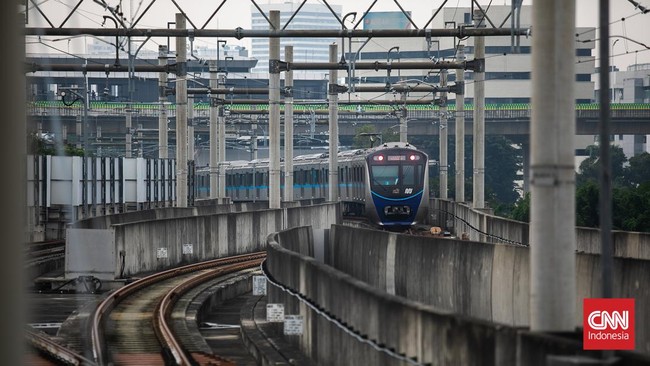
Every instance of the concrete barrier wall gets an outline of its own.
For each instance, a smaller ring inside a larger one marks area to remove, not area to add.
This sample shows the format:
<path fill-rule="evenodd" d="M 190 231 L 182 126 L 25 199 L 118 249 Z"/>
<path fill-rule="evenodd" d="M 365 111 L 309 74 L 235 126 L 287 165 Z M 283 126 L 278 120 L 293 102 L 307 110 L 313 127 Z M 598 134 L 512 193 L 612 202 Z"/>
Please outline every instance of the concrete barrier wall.
<path fill-rule="evenodd" d="M 85 220 L 74 227 L 69 228 L 66 246 L 70 259 L 66 264 L 65 277 L 70 278 L 98 273 L 96 261 L 89 256 L 94 253 L 100 253 L 101 279 L 109 280 L 129 277 L 142 272 L 156 271 L 191 262 L 263 250 L 269 234 L 297 224 L 305 225 L 311 224 L 320 229 L 328 228 L 340 219 L 340 206 L 336 203 L 326 203 L 314 206 L 272 210 L 258 210 L 258 204 L 236 204 L 238 205 L 195 208 L 171 208 L 144 211 Z M 313 247 L 309 248 L 311 237 L 303 241 L 306 253 L 313 254 Z M 100 241 L 92 233 L 102 234 Z"/>
<path fill-rule="evenodd" d="M 320 315 L 293 296 L 273 286 L 269 286 L 269 302 L 285 303 L 285 314 L 302 314 L 305 320 L 305 333 L 299 337 L 291 337 L 291 341 L 316 362 L 323 365 L 406 365 L 405 361 L 392 357 L 359 339 L 371 340 L 377 347 L 419 362 L 440 365 L 470 364 L 479 365 L 503 365 L 515 357 L 516 332 L 511 328 L 500 326 L 438 310 L 422 304 L 380 291 L 366 283 L 311 258 L 283 248 L 278 242 L 284 243 L 304 234 L 291 233 L 296 230 L 303 231 L 307 228 L 296 228 L 269 237 L 267 267 L 274 280 L 300 293 L 343 326 L 337 326 L 333 320 Z"/>
<path fill-rule="evenodd" d="M 530 256 L 528 247 L 500 244 L 487 244 L 476 242 L 450 239 L 417 237 L 337 225 L 332 231 L 333 253 L 330 254 L 328 264 L 379 289 L 444 310 L 489 321 L 516 326 L 529 326 L 530 272 Z M 614 297 L 631 298 L 636 299 L 636 350 L 650 354 L 650 315 L 640 309 L 650 308 L 650 261 L 628 258 L 615 258 L 613 275 L 614 281 Z M 600 297 L 600 263 L 598 254 L 576 253 L 577 302 L 573 306 L 577 308 L 576 327 L 582 327 L 582 302 L 584 298 Z M 395 241 L 394 254 L 390 254 L 390 241 Z"/>
<path fill-rule="evenodd" d="M 432 224 L 449 229 L 459 237 L 466 232 L 471 240 L 493 243 L 512 243 L 529 245 L 529 224 L 503 218 L 473 209 L 466 205 L 438 199 L 431 200 Z M 650 260 L 650 233 L 629 232 L 621 231 L 612 231 L 614 251 L 615 257 L 623 257 Z M 600 231 L 594 228 L 576 227 L 576 247 L 578 252 L 597 254 L 601 251 Z"/>

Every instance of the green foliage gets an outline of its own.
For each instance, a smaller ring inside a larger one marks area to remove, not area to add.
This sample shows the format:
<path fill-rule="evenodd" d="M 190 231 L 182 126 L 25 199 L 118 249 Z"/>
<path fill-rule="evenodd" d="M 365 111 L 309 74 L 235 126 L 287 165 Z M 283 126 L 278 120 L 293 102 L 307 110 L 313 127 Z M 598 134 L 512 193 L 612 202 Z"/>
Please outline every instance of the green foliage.
<path fill-rule="evenodd" d="M 598 182 L 600 178 L 601 164 L 599 157 L 600 149 L 598 146 L 593 145 L 586 148 L 590 158 L 585 159 L 580 165 L 579 170 L 579 174 L 576 181 L 577 185 L 579 186 L 590 180 Z M 611 173 L 613 184 L 624 184 L 624 164 L 628 161 L 623 151 L 619 146 L 610 146 Z"/>
<path fill-rule="evenodd" d="M 62 154 L 57 151 L 54 143 L 40 136 L 33 134 L 31 137 L 31 146 L 30 153 L 37 155 L 54 155 L 77 156 L 85 156 L 83 148 L 78 148 L 74 145 L 69 143 L 65 143 L 62 150 L 60 150 Z"/>
<path fill-rule="evenodd" d="M 520 149 L 513 146 L 512 142 L 503 136 L 487 136 L 485 146 L 485 196 L 489 206 L 494 208 L 496 214 L 508 215 L 519 196 L 515 182 L 518 178 L 517 171 L 521 169 L 523 158 Z M 465 141 L 465 197 L 469 202 L 472 198 L 473 163 L 472 158 L 473 141 L 471 136 L 466 136 Z M 435 136 L 410 136 L 409 141 L 429 155 L 430 159 L 439 160 L 439 138 Z M 448 197 L 455 197 L 455 179 L 456 175 L 455 150 L 455 140 L 450 138 L 448 146 Z M 436 197 L 439 197 L 439 175 L 437 167 L 430 170 L 430 188 Z"/>
<path fill-rule="evenodd" d="M 627 161 L 621 148 L 612 145 L 611 149 L 612 201 L 612 225 L 614 229 L 630 231 L 643 231 L 650 232 L 650 211 L 646 208 L 650 207 L 650 154 L 644 153 L 629 159 L 629 166 L 624 166 Z M 580 165 L 580 172 L 577 176 L 576 203 L 576 222 L 577 226 L 599 227 L 599 183 L 601 166 L 598 158 L 599 148 L 592 146 L 587 149 L 591 156 Z"/>
<path fill-rule="evenodd" d="M 530 192 L 527 192 L 523 198 L 519 198 L 515 203 L 509 217 L 515 220 L 523 222 L 530 222 L 530 201 L 531 199 Z"/>
<path fill-rule="evenodd" d="M 640 185 L 646 182 L 650 182 L 650 154 L 646 152 L 642 153 L 629 159 L 629 165 L 624 172 L 630 185 L 635 187 Z"/>
<path fill-rule="evenodd" d="M 599 211 L 598 207 L 599 203 L 599 188 L 597 184 L 594 180 L 588 180 L 576 189 L 576 226 L 595 227 L 599 226 Z"/>
<path fill-rule="evenodd" d="M 370 139 L 378 139 L 378 137 L 371 136 L 363 134 L 371 134 L 375 133 L 375 129 L 373 125 L 368 124 L 361 126 L 356 129 L 356 133 L 353 141 L 353 148 L 369 148 L 373 143 Z M 371 146 L 376 146 L 380 143 L 377 141 Z"/>

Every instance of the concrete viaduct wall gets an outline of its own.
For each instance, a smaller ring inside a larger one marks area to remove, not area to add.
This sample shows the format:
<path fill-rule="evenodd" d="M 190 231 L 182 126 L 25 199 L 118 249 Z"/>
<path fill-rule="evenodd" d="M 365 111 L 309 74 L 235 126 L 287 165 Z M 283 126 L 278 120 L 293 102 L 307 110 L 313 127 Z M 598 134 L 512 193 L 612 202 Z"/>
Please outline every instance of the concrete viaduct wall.
<path fill-rule="evenodd" d="M 312 225 L 316 228 L 327 228 L 340 221 L 341 213 L 339 205 L 335 203 L 326 203 L 314 206 L 285 208 L 272 210 L 260 209 L 259 204 L 243 204 L 218 207 L 202 207 L 183 209 L 164 208 L 84 220 L 70 227 L 67 232 L 65 274 L 66 279 L 82 276 L 94 276 L 104 281 L 125 278 L 144 272 L 161 270 L 185 263 L 238 254 L 263 250 L 266 245 L 266 235 L 294 226 Z"/>
<path fill-rule="evenodd" d="M 432 218 L 432 224 L 448 228 L 460 238 L 463 232 L 469 235 L 470 240 L 494 243 L 504 243 L 529 245 L 529 224 L 496 216 L 474 209 L 466 205 L 447 200 L 432 199 L 430 211 Z M 618 231 L 612 231 L 614 256 L 650 260 L 650 233 Z M 578 252 L 600 254 L 600 230 L 592 228 L 576 227 L 576 247 Z"/>
<path fill-rule="evenodd" d="M 529 325 L 530 273 L 529 251 L 527 247 L 504 244 L 490 244 L 452 239 L 420 237 L 362 229 L 354 229 L 344 226 L 335 226 L 332 236 L 332 248 L 326 258 L 326 263 L 356 278 L 382 290 L 444 310 L 478 319 L 519 327 Z M 636 350 L 650 354 L 650 313 L 640 310 L 650 308 L 650 260 L 616 257 L 614 261 L 614 297 L 636 299 Z M 598 255 L 586 253 L 576 253 L 577 303 L 569 306 L 575 306 L 577 310 L 576 327 L 582 327 L 582 299 L 600 297 L 600 260 Z"/>
<path fill-rule="evenodd" d="M 292 336 L 288 339 L 320 365 L 406 365 L 406 360 L 389 355 L 389 350 L 418 364 L 451 365 L 546 365 L 547 355 L 595 356 L 583 350 L 579 332 L 568 337 L 527 331 L 525 327 L 528 323 L 528 248 L 507 245 L 496 245 L 449 239 L 413 237 L 335 225 L 330 234 L 330 245 L 326 250 L 326 263 L 319 262 L 309 255 L 311 230 L 305 227 L 291 229 L 269 236 L 267 266 L 268 275 L 275 285 L 269 287 L 268 302 L 285 304 L 285 314 L 303 314 L 305 331 L 302 336 Z M 616 296 L 635 297 L 638 309 L 645 309 L 650 303 L 650 289 L 634 284 L 647 282 L 650 274 L 650 264 L 646 261 L 618 257 L 615 262 L 615 282 L 619 284 Z M 649 316 L 636 311 L 636 344 L 638 353 L 616 353 L 625 364 L 642 364 L 650 361 Z M 577 258 L 579 298 L 593 296 L 599 285 L 592 273 L 597 273 L 598 257 L 592 254 L 579 254 Z M 582 315 L 577 314 L 576 325 L 581 327 Z"/>
<path fill-rule="evenodd" d="M 542 333 L 532 333 L 521 327 L 527 325 L 528 305 L 528 248 L 505 245 L 494 245 L 447 239 L 410 237 L 391 233 L 361 230 L 336 225 L 330 235 L 332 245 L 326 249 L 326 264 L 305 254 L 309 247 L 300 246 L 300 252 L 289 249 L 308 240 L 312 235 L 309 228 L 295 228 L 269 236 L 266 268 L 274 285 L 269 287 L 268 302 L 285 304 L 285 314 L 303 314 L 305 330 L 303 336 L 292 336 L 288 339 L 319 364 L 407 365 L 400 355 L 418 364 L 450 365 L 546 365 L 547 355 L 591 355 L 583 350 L 578 337 L 566 337 Z M 618 289 L 620 295 L 636 297 L 638 310 L 649 306 L 650 293 L 645 287 L 635 288 L 634 281 L 647 281 L 650 269 L 646 260 L 616 259 L 617 282 L 628 284 Z M 581 254 L 578 258 L 580 296 L 587 296 L 598 286 L 592 272 L 599 261 L 595 255 Z M 650 354 L 648 315 L 637 315 L 637 350 Z M 625 364 L 642 364 L 650 359 L 639 353 L 618 353 Z"/>

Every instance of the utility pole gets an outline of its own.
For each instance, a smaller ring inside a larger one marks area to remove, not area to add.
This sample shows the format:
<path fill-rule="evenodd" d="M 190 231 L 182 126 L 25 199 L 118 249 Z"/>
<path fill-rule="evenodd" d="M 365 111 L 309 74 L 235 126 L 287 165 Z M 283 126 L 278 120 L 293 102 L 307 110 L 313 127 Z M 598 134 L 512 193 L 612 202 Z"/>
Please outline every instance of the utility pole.
<path fill-rule="evenodd" d="M 456 202 L 465 202 L 465 187 L 464 183 L 465 179 L 465 166 L 464 162 L 465 152 L 465 137 L 464 94 L 464 70 L 460 69 L 456 69 L 456 84 L 461 86 L 463 92 L 456 92 L 456 108 L 455 131 L 455 162 L 456 160 L 455 199 Z M 464 50 L 464 45 L 458 45 L 457 57 L 457 61 L 461 62 L 465 59 Z"/>
<path fill-rule="evenodd" d="M 407 113 L 406 105 L 405 105 L 407 93 L 406 91 L 401 93 L 401 99 L 402 103 L 399 112 L 399 134 L 400 142 L 406 143 L 408 138 Z"/>
<path fill-rule="evenodd" d="M 330 202 L 334 202 L 338 200 L 338 115 L 338 91 L 336 90 L 338 74 L 338 70 L 332 69 L 329 72 L 329 96 L 328 94 L 329 102 L 329 194 L 328 199 Z M 337 62 L 337 44 L 330 44 L 329 49 L 329 62 Z"/>
<path fill-rule="evenodd" d="M 293 71 L 287 71 L 285 74 L 285 87 L 286 91 L 285 100 L 285 110 L 284 114 L 285 120 L 284 124 L 285 134 L 285 189 L 284 200 L 288 202 L 292 202 L 294 197 L 293 188 L 294 177 L 293 172 L 293 138 L 294 134 L 293 127 Z M 285 62 L 293 62 L 293 46 L 287 45 L 285 47 Z"/>
<path fill-rule="evenodd" d="M 485 161 L 485 82 L 484 66 L 485 58 L 485 36 L 478 36 L 474 38 L 474 57 L 476 61 L 483 63 L 483 67 L 478 71 L 474 71 L 474 98 L 473 151 L 473 207 L 480 209 L 485 208 L 484 187 Z M 477 28 L 485 27 L 484 16 L 481 9 L 475 9 L 473 15 L 475 24 L 477 24 Z"/>
<path fill-rule="evenodd" d="M 440 107 L 440 123 L 439 127 L 440 145 L 439 144 L 440 152 L 440 163 L 439 167 L 440 179 L 440 199 L 448 199 L 448 135 L 447 116 L 447 92 L 443 91 L 441 94 Z M 440 73 L 440 86 L 444 89 L 447 85 L 447 70 L 443 69 Z"/>
<path fill-rule="evenodd" d="M 215 200 L 218 196 L 218 170 L 219 156 L 217 146 L 217 125 L 219 109 L 219 100 L 222 95 L 209 94 L 210 106 L 209 134 L 210 176 L 210 198 Z M 218 89 L 218 84 L 217 63 L 214 59 L 209 62 L 209 67 L 210 79 L 209 84 L 211 89 Z"/>
<path fill-rule="evenodd" d="M 158 131 L 158 136 L 159 140 L 158 147 L 158 155 L 160 159 L 168 159 L 168 128 L 167 124 L 168 120 L 167 108 L 166 104 L 167 100 L 166 90 L 167 86 L 167 72 L 159 72 L 159 108 Z M 167 61 L 168 49 L 166 45 L 160 45 L 159 50 L 158 61 L 160 66 L 164 66 L 167 65 Z"/>
<path fill-rule="evenodd" d="M 194 98 L 192 95 L 188 95 L 187 100 L 188 98 L 188 107 L 187 111 L 188 121 L 188 161 L 194 161 L 195 146 L 194 125 Z"/>
<path fill-rule="evenodd" d="M 532 21 L 536 34 L 532 41 L 532 104 L 536 107 L 532 110 L 531 127 L 531 197 L 530 248 L 531 258 L 530 325 L 532 331 L 575 331 L 576 321 L 575 186 L 574 155 L 575 116 L 575 87 L 572 81 L 575 77 L 575 63 L 573 50 L 575 46 L 575 1 L 549 0 L 542 2 L 533 2 Z M 548 98 L 550 92 L 554 97 Z"/>
<path fill-rule="evenodd" d="M 176 195 L 177 207 L 187 207 L 188 203 L 188 191 L 187 178 L 188 170 L 187 137 L 187 81 L 186 70 L 187 60 L 186 37 L 176 37 L 176 61 L 178 70 L 176 80 L 176 159 L 177 173 Z M 176 13 L 176 29 L 186 29 L 186 17 L 182 14 Z"/>
<path fill-rule="evenodd" d="M 279 107 L 280 99 L 280 72 L 279 68 L 280 56 L 280 38 L 273 37 L 269 39 L 269 68 L 270 72 L 269 89 L 269 162 L 269 208 L 272 209 L 280 208 L 280 111 Z M 280 12 L 273 9 L 270 13 L 270 26 L 272 30 L 280 30 Z"/>
<path fill-rule="evenodd" d="M 125 149 L 125 157 L 127 158 L 131 158 L 132 156 L 132 138 L 133 134 L 132 123 L 132 112 L 130 107 L 126 112 L 126 133 L 125 140 L 126 138 Z"/>

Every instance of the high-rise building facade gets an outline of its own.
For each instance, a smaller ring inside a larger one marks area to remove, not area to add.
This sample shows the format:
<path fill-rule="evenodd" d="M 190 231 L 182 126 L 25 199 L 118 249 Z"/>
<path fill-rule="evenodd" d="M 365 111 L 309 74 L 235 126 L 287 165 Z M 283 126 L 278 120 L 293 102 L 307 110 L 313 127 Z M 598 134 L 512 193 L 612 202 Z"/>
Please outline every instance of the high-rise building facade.
<path fill-rule="evenodd" d="M 336 42 L 336 38 L 280 38 L 280 51 L 281 59 L 284 59 L 284 45 L 292 45 L 294 53 L 294 62 L 329 62 L 329 45 Z M 341 29 L 341 25 L 333 14 L 325 5 L 318 3 L 305 3 L 285 29 L 307 29 L 311 30 L 328 29 Z M 269 38 L 253 38 L 251 47 L 252 57 L 258 60 L 257 66 L 251 71 L 255 73 L 269 73 Z M 279 10 L 281 27 L 284 28 L 287 22 L 300 6 L 301 2 L 289 1 L 258 4 L 267 17 L 271 10 Z M 269 30 L 269 23 L 256 7 L 251 5 L 251 29 L 256 30 Z M 317 78 L 323 77 L 328 71 L 320 71 L 316 72 L 294 72 L 294 78 L 304 78 L 308 77 Z M 340 19 L 342 9 L 341 5 L 331 5 L 332 9 Z"/>

